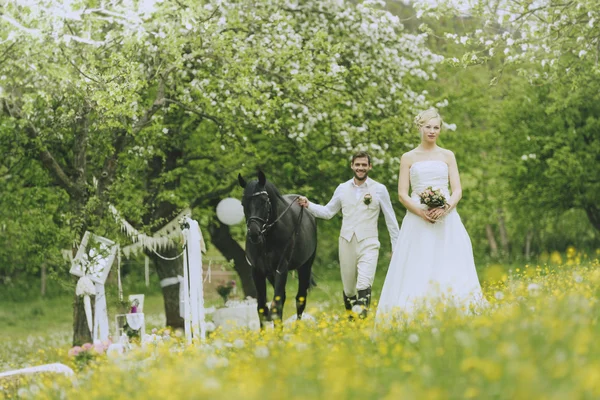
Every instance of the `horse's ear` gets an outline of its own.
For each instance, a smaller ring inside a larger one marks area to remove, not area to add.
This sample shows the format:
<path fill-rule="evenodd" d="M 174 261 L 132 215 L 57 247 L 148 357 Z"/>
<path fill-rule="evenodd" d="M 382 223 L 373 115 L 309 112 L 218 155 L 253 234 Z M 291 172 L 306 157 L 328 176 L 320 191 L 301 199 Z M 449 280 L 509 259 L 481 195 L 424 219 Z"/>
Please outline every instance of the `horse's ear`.
<path fill-rule="evenodd" d="M 246 182 L 242 176 L 240 175 L 242 174 L 238 174 L 238 179 L 239 185 L 243 188 L 247 187 L 246 186 Z"/>
<path fill-rule="evenodd" d="M 258 181 L 261 186 L 264 186 L 266 183 L 266 178 L 265 174 L 261 171 L 259 169 L 258 174 Z"/>

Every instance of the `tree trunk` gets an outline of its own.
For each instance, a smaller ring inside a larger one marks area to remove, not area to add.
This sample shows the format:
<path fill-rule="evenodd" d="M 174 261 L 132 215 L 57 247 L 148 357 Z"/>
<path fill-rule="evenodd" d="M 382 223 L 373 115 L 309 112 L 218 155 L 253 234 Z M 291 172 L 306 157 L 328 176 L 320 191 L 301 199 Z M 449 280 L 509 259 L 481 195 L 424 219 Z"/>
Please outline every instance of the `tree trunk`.
<path fill-rule="evenodd" d="M 530 260 L 531 256 L 531 244 L 534 234 L 533 229 L 529 229 L 527 234 L 526 236 L 525 249 L 524 253 L 525 257 L 526 260 Z"/>
<path fill-rule="evenodd" d="M 86 314 L 85 316 L 83 297 L 79 297 L 75 293 L 75 297 L 73 305 L 73 344 L 74 346 L 92 342 L 92 335 L 87 324 Z M 75 210 L 74 215 L 70 222 L 70 224 L 76 231 L 80 244 L 87 227 L 87 218 L 82 210 L 83 210 L 85 202 L 87 198 L 85 195 L 71 195 L 71 209 Z M 76 254 L 77 250 L 75 247 L 71 250 L 74 258 Z M 93 311 L 94 298 L 92 296 L 92 309 Z M 76 283 L 79 278 L 77 277 L 73 277 Z"/>
<path fill-rule="evenodd" d="M 87 324 L 87 319 L 85 314 L 84 305 L 84 300 L 83 296 L 74 295 L 73 312 L 73 346 L 80 346 L 85 343 L 92 343 L 92 335 Z M 94 310 L 95 300 L 94 296 L 90 296 L 91 300 L 92 310 Z M 114 340 L 118 340 L 115 337 Z"/>
<path fill-rule="evenodd" d="M 46 294 L 47 274 L 47 266 L 45 262 L 41 264 L 41 295 L 43 298 Z"/>
<path fill-rule="evenodd" d="M 489 243 L 491 255 L 495 259 L 498 255 L 498 247 L 493 230 L 490 224 L 486 224 L 485 228 L 486 230 L 486 235 Z"/>
<path fill-rule="evenodd" d="M 589 220 L 596 230 L 600 231 L 600 208 L 599 208 L 595 206 L 591 205 L 589 206 L 585 206 L 584 209 L 585 210 Z"/>
<path fill-rule="evenodd" d="M 505 224 L 503 211 L 501 207 L 498 211 L 498 219 L 500 238 L 502 249 L 503 256 L 508 256 L 510 253 L 510 249 L 509 240 Z"/>
<path fill-rule="evenodd" d="M 153 253 L 148 252 L 147 254 L 153 262 L 159 278 L 161 281 L 161 286 L 163 295 L 166 319 L 166 326 L 184 329 L 184 319 L 180 317 L 180 300 L 179 296 L 180 284 L 176 283 L 168 286 L 163 286 L 162 281 L 168 278 L 177 278 L 178 275 L 183 276 L 183 267 L 182 263 L 183 257 L 180 257 L 175 260 L 166 260 Z M 180 254 L 178 249 L 172 249 L 160 251 L 160 254 L 166 258 L 173 258 Z"/>
<path fill-rule="evenodd" d="M 257 294 L 252 277 L 251 265 L 247 262 L 244 249 L 232 237 L 230 231 L 229 226 L 219 223 L 215 218 L 211 223 L 209 227 L 212 242 L 215 246 L 223 255 L 228 260 L 234 260 L 234 268 L 241 280 L 242 284 L 242 288 L 246 297 L 248 296 L 256 298 Z"/>

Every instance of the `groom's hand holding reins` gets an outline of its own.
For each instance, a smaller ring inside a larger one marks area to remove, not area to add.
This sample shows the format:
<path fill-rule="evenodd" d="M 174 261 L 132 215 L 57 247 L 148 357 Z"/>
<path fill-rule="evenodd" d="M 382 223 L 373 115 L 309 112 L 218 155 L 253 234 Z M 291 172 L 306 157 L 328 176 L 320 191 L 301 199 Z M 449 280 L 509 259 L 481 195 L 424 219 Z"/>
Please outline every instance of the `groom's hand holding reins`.
<path fill-rule="evenodd" d="M 299 196 L 297 200 L 298 204 L 302 207 L 307 208 L 309 204 L 309 202 L 307 198 L 303 196 Z"/>

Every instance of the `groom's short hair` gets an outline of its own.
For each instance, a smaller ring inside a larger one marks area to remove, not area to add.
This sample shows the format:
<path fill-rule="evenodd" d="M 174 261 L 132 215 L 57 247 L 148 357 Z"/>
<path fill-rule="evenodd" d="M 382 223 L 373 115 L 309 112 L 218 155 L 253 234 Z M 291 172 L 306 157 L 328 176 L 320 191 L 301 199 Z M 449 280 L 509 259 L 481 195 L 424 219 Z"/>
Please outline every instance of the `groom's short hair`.
<path fill-rule="evenodd" d="M 365 151 L 359 151 L 352 156 L 351 164 L 353 164 L 356 158 L 367 158 L 368 160 L 368 164 L 371 165 L 371 158 L 369 154 Z"/>

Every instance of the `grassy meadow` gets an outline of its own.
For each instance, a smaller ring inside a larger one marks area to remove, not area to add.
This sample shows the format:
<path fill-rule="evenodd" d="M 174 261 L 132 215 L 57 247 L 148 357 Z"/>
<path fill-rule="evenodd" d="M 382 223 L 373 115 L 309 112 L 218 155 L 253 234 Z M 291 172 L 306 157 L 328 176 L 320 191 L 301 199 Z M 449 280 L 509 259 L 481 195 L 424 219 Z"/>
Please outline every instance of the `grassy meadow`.
<path fill-rule="evenodd" d="M 163 328 L 162 301 L 159 293 L 146 298 L 147 329 L 159 328 L 154 341 L 120 356 L 109 355 L 91 349 L 75 357 L 68 354 L 70 344 L 71 302 L 66 298 L 1 305 L 0 316 L 4 341 L 0 351 L 2 370 L 53 362 L 64 362 L 76 371 L 76 379 L 48 375 L 25 379 L 0 380 L 5 398 L 82 398 L 99 399 L 144 398 L 303 399 L 312 398 L 356 399 L 595 399 L 600 397 L 600 351 L 599 336 L 600 256 L 585 257 L 573 249 L 562 257 L 556 253 L 547 265 L 512 266 L 492 265 L 479 269 L 489 307 L 475 314 L 440 306 L 432 312 L 423 312 L 392 327 L 375 327 L 373 319 L 348 322 L 342 312 L 340 283 L 335 271 L 321 273 L 319 285 L 309 296 L 307 311 L 317 320 L 285 325 L 282 330 L 213 332 L 204 344 L 185 345 L 181 334 Z M 379 273 L 374 287 L 380 289 L 385 274 Z M 286 317 L 293 314 L 293 300 L 286 308 Z M 294 293 L 296 282 L 290 279 L 290 293 Z M 219 298 L 212 298 L 208 304 L 218 305 Z"/>

